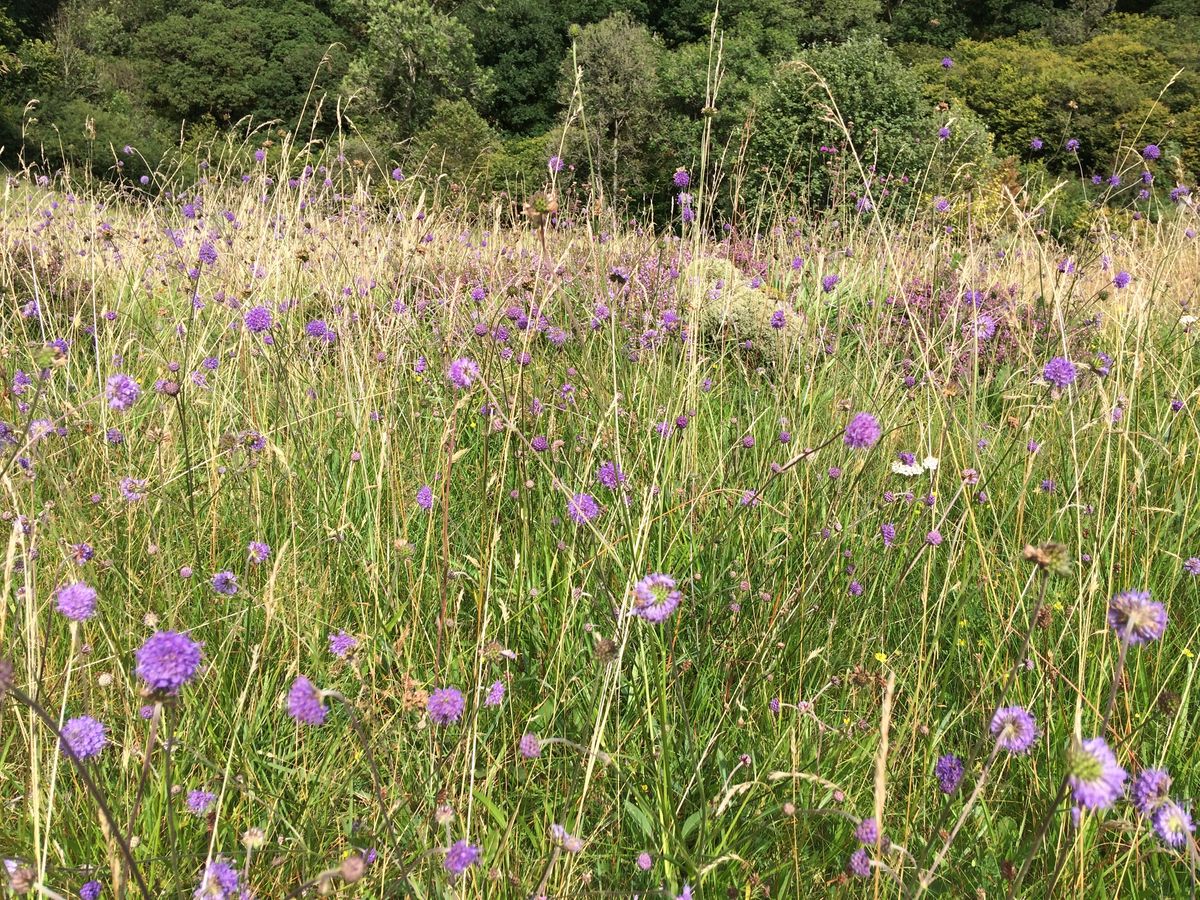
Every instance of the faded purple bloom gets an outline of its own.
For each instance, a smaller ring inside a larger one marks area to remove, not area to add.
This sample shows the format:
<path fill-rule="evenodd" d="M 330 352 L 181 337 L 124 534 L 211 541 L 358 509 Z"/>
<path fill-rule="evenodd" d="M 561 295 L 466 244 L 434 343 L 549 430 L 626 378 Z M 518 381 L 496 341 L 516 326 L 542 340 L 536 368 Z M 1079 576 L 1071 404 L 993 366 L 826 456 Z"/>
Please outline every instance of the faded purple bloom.
<path fill-rule="evenodd" d="M 127 374 L 119 373 L 111 376 L 107 379 L 105 392 L 110 408 L 120 411 L 126 411 L 137 401 L 141 394 L 141 386 Z"/>
<path fill-rule="evenodd" d="M 524 758 L 529 759 L 538 758 L 541 754 L 541 742 L 535 733 L 524 733 L 521 738 L 518 747 L 520 753 Z"/>
<path fill-rule="evenodd" d="M 186 805 L 189 812 L 197 817 L 202 816 L 210 809 L 216 799 L 215 793 L 201 789 L 197 789 L 189 792 L 186 798 Z"/>
<path fill-rule="evenodd" d="M 653 857 L 647 852 L 644 851 L 639 854 L 636 860 L 636 864 L 641 871 L 649 871 L 653 865 Z"/>
<path fill-rule="evenodd" d="M 59 588 L 55 595 L 58 611 L 68 618 L 74 621 L 82 621 L 92 618 L 95 613 L 97 598 L 96 590 L 83 582 L 75 582 Z"/>
<path fill-rule="evenodd" d="M 1188 810 L 1174 800 L 1169 800 L 1157 810 L 1153 817 L 1153 825 L 1155 831 L 1163 842 L 1172 847 L 1179 848 L 1183 847 L 1194 832 L 1194 823 Z"/>
<path fill-rule="evenodd" d="M 1068 756 L 1068 782 L 1077 806 L 1091 810 L 1108 809 L 1123 795 L 1127 773 L 1117 762 L 1113 752 L 1102 737 L 1094 737 L 1083 741 L 1070 749 Z"/>
<path fill-rule="evenodd" d="M 207 864 L 199 885 L 193 895 L 194 900 L 242 900 L 250 895 L 244 892 L 240 886 L 240 874 L 231 864 L 221 860 L 216 860 Z"/>
<path fill-rule="evenodd" d="M 871 414 L 864 412 L 857 413 L 845 429 L 844 440 L 845 445 L 854 449 L 869 449 L 878 441 L 882 433 L 877 419 Z"/>
<path fill-rule="evenodd" d="M 187 634 L 169 631 L 159 631 L 150 637 L 136 653 L 136 674 L 154 690 L 172 693 L 194 678 L 201 664 L 201 645 L 191 639 Z"/>
<path fill-rule="evenodd" d="M 433 505 L 433 493 L 430 485 L 424 485 L 418 491 L 416 497 L 417 504 L 423 509 L 430 510 Z"/>
<path fill-rule="evenodd" d="M 339 658 L 345 659 L 357 646 L 358 640 L 354 637 L 343 630 L 339 630 L 336 634 L 329 635 L 330 652 Z"/>
<path fill-rule="evenodd" d="M 652 573 L 637 582 L 634 586 L 634 603 L 631 613 L 649 622 L 661 623 L 677 608 L 682 600 L 682 595 L 676 586 L 676 582 L 671 576 L 660 573 Z"/>
<path fill-rule="evenodd" d="M 939 782 L 939 788 L 941 792 L 948 795 L 953 793 L 958 789 L 965 772 L 963 761 L 957 756 L 953 754 L 947 754 L 940 757 L 936 762 L 934 772 Z"/>
<path fill-rule="evenodd" d="M 480 371 L 477 363 L 468 358 L 460 358 L 451 362 L 447 370 L 447 378 L 457 389 L 466 390 L 479 377 Z"/>
<path fill-rule="evenodd" d="M 880 832 L 878 824 L 874 818 L 864 818 L 858 825 L 855 830 L 855 838 L 860 844 L 867 845 L 875 845 L 879 840 L 880 836 Z"/>
<path fill-rule="evenodd" d="M 1183 568 L 1186 573 L 1194 577 L 1200 576 L 1200 557 L 1189 557 L 1183 564 Z"/>
<path fill-rule="evenodd" d="M 943 537 L 937 529 L 933 529 L 927 533 L 925 541 L 930 546 L 940 546 L 943 541 Z"/>
<path fill-rule="evenodd" d="M 430 718 L 435 724 L 444 725 L 459 721 L 465 709 L 465 699 L 462 694 L 457 688 L 450 686 L 435 690 L 430 695 L 427 702 L 427 710 Z"/>
<path fill-rule="evenodd" d="M 262 564 L 269 558 L 271 551 L 269 545 L 261 541 L 251 541 L 248 545 L 248 554 L 250 562 L 256 565 Z"/>
<path fill-rule="evenodd" d="M 95 757 L 101 753 L 107 744 L 106 726 L 95 718 L 85 715 L 67 720 L 61 730 L 60 748 L 63 753 L 81 762 Z"/>
<path fill-rule="evenodd" d="M 848 864 L 848 868 L 851 874 L 860 878 L 869 878 L 871 871 L 870 858 L 864 848 L 860 848 L 851 854 Z"/>
<path fill-rule="evenodd" d="M 470 844 L 465 840 L 458 840 L 448 850 L 443 865 L 453 878 L 461 875 L 472 866 L 477 865 L 482 855 L 480 848 Z"/>
<path fill-rule="evenodd" d="M 822 288 L 825 293 L 831 293 L 840 280 L 840 276 L 832 273 L 822 277 Z"/>
<path fill-rule="evenodd" d="M 1108 611 L 1108 621 L 1120 639 L 1131 644 L 1141 644 L 1162 638 L 1167 622 L 1167 613 L 1162 603 L 1152 601 L 1150 591 L 1128 591 L 1115 595 L 1110 601 Z"/>
<path fill-rule="evenodd" d="M 1157 808 L 1167 801 L 1172 782 L 1172 778 L 1165 769 L 1144 769 L 1132 781 L 1130 793 L 1132 801 L 1136 809 L 1144 816 L 1151 816 Z"/>
<path fill-rule="evenodd" d="M 322 725 L 328 713 L 328 708 L 324 706 L 322 692 L 306 677 L 302 675 L 295 679 L 289 691 L 287 701 L 289 716 L 301 723 L 316 726 Z"/>
<path fill-rule="evenodd" d="M 490 687 L 484 701 L 484 706 L 489 707 L 495 707 L 500 705 L 503 701 L 506 690 L 504 683 L 498 679 Z"/>
<path fill-rule="evenodd" d="M 1038 736 L 1038 731 L 1034 717 L 1021 706 L 999 708 L 994 715 L 990 726 L 990 730 L 1000 748 L 1012 753 L 1022 754 L 1028 751 Z"/>

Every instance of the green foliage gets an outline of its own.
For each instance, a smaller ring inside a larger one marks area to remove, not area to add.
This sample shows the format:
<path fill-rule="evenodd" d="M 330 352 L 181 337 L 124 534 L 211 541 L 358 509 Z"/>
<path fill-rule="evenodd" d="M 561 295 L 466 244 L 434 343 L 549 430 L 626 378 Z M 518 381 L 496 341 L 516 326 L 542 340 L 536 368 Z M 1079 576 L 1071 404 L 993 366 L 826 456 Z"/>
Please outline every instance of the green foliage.
<path fill-rule="evenodd" d="M 498 139 L 485 120 L 464 100 L 443 100 L 437 102 L 426 126 L 413 137 L 409 153 L 410 165 L 423 164 L 429 171 L 444 174 L 453 182 L 462 183 L 470 181 L 486 171 L 491 156 L 498 147 Z"/>
<path fill-rule="evenodd" d="M 772 190 L 787 189 L 799 199 L 818 204 L 829 198 L 832 185 L 830 171 L 819 149 L 822 145 L 844 147 L 844 134 L 831 117 L 835 105 L 865 166 L 874 165 L 879 172 L 899 175 L 919 172 L 925 164 L 937 126 L 923 97 L 918 81 L 877 37 L 807 51 L 798 62 L 782 64 L 755 106 L 755 128 L 750 145 L 750 183 L 757 189 L 769 184 Z M 850 178 L 860 178 L 860 173 L 852 172 Z"/>
<path fill-rule="evenodd" d="M 142 28 L 134 39 L 149 100 L 168 118 L 176 120 L 210 117 L 219 122 L 232 122 L 249 115 L 259 119 L 290 119 L 298 114 L 315 76 L 318 88 L 334 86 L 346 66 L 345 53 L 331 45 L 346 38 L 332 21 L 310 6 L 288 2 L 240 3 L 235 0 L 192 0 L 169 15 Z"/>

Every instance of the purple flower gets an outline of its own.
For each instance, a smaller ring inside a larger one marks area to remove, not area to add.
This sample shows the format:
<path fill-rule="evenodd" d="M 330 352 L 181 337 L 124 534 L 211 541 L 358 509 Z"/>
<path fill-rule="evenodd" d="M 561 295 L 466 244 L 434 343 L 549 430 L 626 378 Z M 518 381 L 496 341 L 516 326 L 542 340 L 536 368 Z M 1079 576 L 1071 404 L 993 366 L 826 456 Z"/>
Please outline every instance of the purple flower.
<path fill-rule="evenodd" d="M 636 859 L 636 864 L 641 871 L 649 871 L 653 866 L 653 857 L 647 852 L 643 851 Z"/>
<path fill-rule="evenodd" d="M 559 156 L 555 155 L 550 157 L 548 164 L 549 171 L 553 173 L 558 173 L 563 169 L 564 165 L 563 161 Z"/>
<path fill-rule="evenodd" d="M 947 754 L 940 757 L 936 762 L 934 772 L 939 782 L 941 792 L 948 795 L 953 793 L 958 789 L 965 772 L 963 761 L 957 756 L 953 754 Z"/>
<path fill-rule="evenodd" d="M 598 469 L 596 473 L 596 479 L 598 483 L 611 490 L 617 490 L 620 484 L 624 483 L 626 479 L 625 475 L 620 469 L 615 462 L 610 461 L 602 464 Z"/>
<path fill-rule="evenodd" d="M 212 576 L 211 583 L 212 588 L 216 593 L 228 596 L 236 595 L 238 591 L 238 587 L 236 575 L 229 571 L 223 571 L 217 573 Z"/>
<path fill-rule="evenodd" d="M 271 551 L 269 545 L 261 541 L 251 541 L 248 545 L 248 553 L 249 559 L 253 564 L 258 565 L 262 564 L 269 558 Z"/>
<path fill-rule="evenodd" d="M 221 860 L 217 860 L 207 863 L 199 885 L 193 895 L 194 900 L 241 900 L 249 895 L 240 888 L 240 874 L 231 864 Z"/>
<path fill-rule="evenodd" d="M 637 582 L 634 586 L 634 605 L 630 613 L 652 623 L 661 623 L 678 607 L 682 599 L 682 594 L 676 587 L 676 582 L 671 576 L 659 573 L 652 573 Z"/>
<path fill-rule="evenodd" d="M 1074 153 L 1078 151 L 1080 144 L 1079 140 L 1075 138 L 1071 138 L 1066 141 L 1065 146 L 1066 151 Z"/>
<path fill-rule="evenodd" d="M 324 706 L 322 692 L 306 677 L 302 675 L 295 679 L 289 691 L 287 701 L 289 715 L 298 722 L 314 726 L 319 726 L 323 723 L 328 713 L 328 708 Z"/>
<path fill-rule="evenodd" d="M 1114 286 L 1118 289 L 1123 289 L 1131 282 L 1131 275 L 1126 271 L 1121 271 L 1117 272 L 1113 279 Z"/>
<path fill-rule="evenodd" d="M 1071 361 L 1063 357 L 1055 357 L 1045 364 L 1043 371 L 1043 376 L 1046 381 L 1057 388 L 1063 389 L 1069 386 L 1076 380 L 1077 374 L 1076 368 Z"/>
<path fill-rule="evenodd" d="M 1144 769 L 1132 781 L 1130 793 L 1132 801 L 1136 809 L 1144 816 L 1151 816 L 1157 808 L 1167 801 L 1172 781 L 1171 777 L 1165 769 Z"/>
<path fill-rule="evenodd" d="M 120 411 L 125 411 L 132 407 L 141 395 L 141 387 L 136 381 L 126 374 L 118 373 L 107 378 L 105 392 L 110 408 Z"/>
<path fill-rule="evenodd" d="M 1142 153 L 1143 158 L 1150 160 L 1156 160 L 1160 158 L 1161 154 L 1160 148 L 1154 144 L 1148 144 L 1143 148 Z"/>
<path fill-rule="evenodd" d="M 524 758 L 529 759 L 538 758 L 541 754 L 541 742 L 535 733 L 524 733 L 521 738 L 518 745 L 519 752 Z"/>
<path fill-rule="evenodd" d="M 690 176 L 684 167 L 680 167 L 673 173 L 672 180 L 675 187 L 681 189 L 688 187 L 690 183 Z"/>
<path fill-rule="evenodd" d="M 1142 644 L 1161 638 L 1167 623 L 1167 613 L 1162 603 L 1152 601 L 1150 591 L 1128 591 L 1115 595 L 1110 601 L 1108 611 L 1108 622 L 1120 639 L 1131 644 Z"/>
<path fill-rule="evenodd" d="M 198 256 L 201 263 L 210 266 L 216 263 L 218 258 L 218 253 L 212 243 L 205 241 L 201 243 Z"/>
<path fill-rule="evenodd" d="M 465 700 L 463 695 L 457 688 L 450 686 L 435 690 L 430 695 L 427 702 L 427 710 L 430 718 L 435 724 L 444 725 L 459 721 L 465 709 Z"/>
<path fill-rule="evenodd" d="M 892 523 L 883 523 L 880 527 L 880 531 L 885 547 L 890 547 L 896 539 L 896 526 Z"/>
<path fill-rule="evenodd" d="M 948 69 L 953 68 L 954 62 L 951 57 L 944 57 L 941 61 L 941 65 L 944 69 Z"/>
<path fill-rule="evenodd" d="M 568 501 L 567 508 L 568 514 L 573 521 L 580 525 L 587 523 L 597 517 L 600 512 L 600 508 L 594 497 L 586 493 L 577 493 Z"/>
<path fill-rule="evenodd" d="M 79 893 L 80 900 L 99 900 L 103 889 L 101 882 L 95 880 L 91 880 L 81 885 Z"/>
<path fill-rule="evenodd" d="M 345 659 L 357 646 L 358 642 L 356 638 L 343 630 L 339 630 L 336 634 L 329 635 L 330 652 L 339 658 Z"/>
<path fill-rule="evenodd" d="M 1183 564 L 1183 568 L 1186 573 L 1194 577 L 1200 576 L 1200 557 L 1189 557 Z"/>
<path fill-rule="evenodd" d="M 98 756 L 107 744 L 106 725 L 87 715 L 69 719 L 64 724 L 61 730 L 60 748 L 63 753 L 81 762 Z"/>
<path fill-rule="evenodd" d="M 1102 737 L 1093 737 L 1073 746 L 1068 755 L 1068 782 L 1076 804 L 1081 807 L 1092 810 L 1108 809 L 1123 795 L 1127 773 L 1117 762 L 1112 751 Z"/>
<path fill-rule="evenodd" d="M 937 529 L 933 529 L 928 532 L 926 536 L 926 544 L 936 547 L 936 546 L 940 546 L 943 541 L 943 537 Z"/>
<path fill-rule="evenodd" d="M 822 288 L 825 293 L 831 293 L 840 280 L 840 276 L 831 273 L 822 278 Z"/>
<path fill-rule="evenodd" d="M 465 840 L 459 840 L 448 849 L 444 862 L 444 867 L 452 877 L 458 877 L 470 867 L 478 864 L 482 854 L 480 848 L 470 844 Z"/>
<path fill-rule="evenodd" d="M 845 445 L 853 449 L 869 449 L 878 441 L 882 433 L 877 419 L 872 414 L 861 412 L 856 414 L 845 429 L 844 438 Z"/>
<path fill-rule="evenodd" d="M 1177 848 L 1183 847 L 1194 830 L 1194 825 L 1190 813 L 1178 803 L 1173 800 L 1169 800 L 1158 809 L 1153 818 L 1153 825 L 1155 831 L 1163 842 L 1172 847 Z"/>
<path fill-rule="evenodd" d="M 948 126 L 943 126 L 938 129 L 937 135 L 940 140 L 945 141 L 950 137 L 951 131 Z"/>
<path fill-rule="evenodd" d="M 869 878 L 871 872 L 870 857 L 864 848 L 860 848 L 851 854 L 849 859 L 848 866 L 850 873 L 860 878 Z"/>
<path fill-rule="evenodd" d="M 879 841 L 880 835 L 878 824 L 874 818 L 864 818 L 858 825 L 855 830 L 855 838 L 860 844 L 867 845 L 874 845 Z"/>
<path fill-rule="evenodd" d="M 494 707 L 498 706 L 502 703 L 506 689 L 502 681 L 496 680 L 490 687 L 484 701 L 484 706 L 489 707 Z"/>
<path fill-rule="evenodd" d="M 430 485 L 424 485 L 418 491 L 416 497 L 417 504 L 423 509 L 430 510 L 433 504 L 433 493 Z"/>
<path fill-rule="evenodd" d="M 201 645 L 190 638 L 187 634 L 169 631 L 159 631 L 150 637 L 136 653 L 136 674 L 154 690 L 172 693 L 194 678 L 201 664 Z"/>
<path fill-rule="evenodd" d="M 1031 150 L 1035 151 L 1039 151 L 1043 149 L 1044 143 L 1042 139 L 1036 137 L 1031 140 L 1030 145 Z"/>
<path fill-rule="evenodd" d="M 479 377 L 480 371 L 477 363 L 468 358 L 460 358 L 451 362 L 447 370 L 447 378 L 457 389 L 466 390 Z"/>
<path fill-rule="evenodd" d="M 771 328 L 778 330 L 783 329 L 786 325 L 786 313 L 782 310 L 775 310 L 772 314 L 770 321 Z"/>
<path fill-rule="evenodd" d="M 76 582 L 60 587 L 56 593 L 57 609 L 66 617 L 74 621 L 84 621 L 94 616 L 97 602 L 97 591 L 83 582 Z"/>
<path fill-rule="evenodd" d="M 266 307 L 260 305 L 254 307 L 247 311 L 244 317 L 244 323 L 248 330 L 254 333 L 260 333 L 269 331 L 273 324 L 271 313 Z"/>
<path fill-rule="evenodd" d="M 1012 753 L 1022 754 L 1028 751 L 1038 736 L 1038 731 L 1034 717 L 1021 706 L 999 708 L 991 719 L 990 730 L 1000 748 Z"/>
<path fill-rule="evenodd" d="M 186 805 L 189 812 L 193 815 L 198 817 L 204 815 L 209 810 L 216 799 L 215 793 L 200 789 L 196 789 L 189 792 L 186 798 Z"/>

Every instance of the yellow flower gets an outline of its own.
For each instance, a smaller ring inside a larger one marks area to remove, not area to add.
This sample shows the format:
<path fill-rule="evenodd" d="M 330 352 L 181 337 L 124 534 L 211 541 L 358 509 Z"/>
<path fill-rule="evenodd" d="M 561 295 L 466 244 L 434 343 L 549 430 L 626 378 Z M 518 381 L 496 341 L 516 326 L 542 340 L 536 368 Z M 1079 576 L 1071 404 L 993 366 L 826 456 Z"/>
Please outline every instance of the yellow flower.
<path fill-rule="evenodd" d="M 882 663 L 886 663 L 888 658 L 887 654 L 882 652 L 877 652 L 874 657 L 878 662 Z"/>
<path fill-rule="evenodd" d="M 1189 659 L 1193 658 L 1194 654 L 1190 649 L 1185 647 L 1182 651 L 1183 655 Z"/>

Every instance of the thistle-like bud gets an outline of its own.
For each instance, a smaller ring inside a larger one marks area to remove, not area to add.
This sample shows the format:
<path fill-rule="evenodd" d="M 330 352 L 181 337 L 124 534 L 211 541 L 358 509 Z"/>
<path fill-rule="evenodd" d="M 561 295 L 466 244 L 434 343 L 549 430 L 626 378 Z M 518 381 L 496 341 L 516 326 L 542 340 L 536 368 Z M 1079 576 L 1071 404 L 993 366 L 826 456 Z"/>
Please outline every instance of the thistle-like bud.
<path fill-rule="evenodd" d="M 1032 545 L 1026 545 L 1023 553 L 1025 560 L 1034 564 L 1049 574 L 1064 576 L 1069 575 L 1071 567 L 1068 553 L 1068 549 L 1065 545 L 1054 542 L 1046 542 L 1036 547 Z"/>

